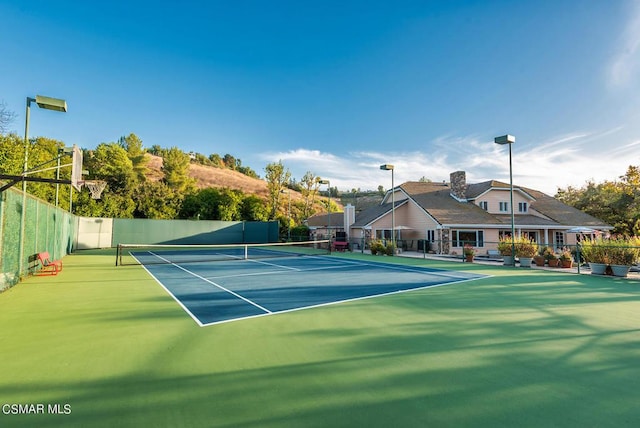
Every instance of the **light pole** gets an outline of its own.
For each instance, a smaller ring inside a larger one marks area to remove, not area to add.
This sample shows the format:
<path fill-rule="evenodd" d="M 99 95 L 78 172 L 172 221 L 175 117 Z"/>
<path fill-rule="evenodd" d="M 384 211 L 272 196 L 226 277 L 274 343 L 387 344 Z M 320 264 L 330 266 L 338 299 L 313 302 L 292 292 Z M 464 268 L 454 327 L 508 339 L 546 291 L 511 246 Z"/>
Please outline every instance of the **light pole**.
<path fill-rule="evenodd" d="M 27 199 L 26 194 L 26 178 L 28 171 L 29 137 L 28 138 L 31 102 L 35 102 L 40 108 L 62 112 L 67 112 L 67 105 L 65 100 L 41 96 L 37 94 L 36 98 L 26 97 L 26 104 L 25 127 L 24 150 L 24 156 L 22 188 L 23 195 L 21 211 L 21 223 L 19 249 L 19 274 L 22 275 L 23 265 L 26 213 L 26 203 Z"/>
<path fill-rule="evenodd" d="M 330 217 L 331 209 L 331 195 L 330 180 L 326 179 L 319 179 L 318 182 L 320 184 L 326 184 L 327 186 L 328 193 L 327 224 L 327 231 L 329 239 L 330 241 L 331 239 L 331 234 L 330 230 L 331 224 L 331 215 Z"/>
<path fill-rule="evenodd" d="M 291 190 L 284 191 L 286 190 L 282 189 L 280 193 L 287 193 L 288 195 L 288 228 L 287 241 L 290 242 L 291 240 Z"/>
<path fill-rule="evenodd" d="M 395 206 L 394 193 L 395 195 L 394 186 L 394 165 L 390 164 L 384 164 L 380 166 L 380 170 L 390 170 L 392 177 L 392 187 L 391 191 L 392 201 L 392 232 L 391 234 L 392 238 L 392 242 L 393 254 L 395 255 L 396 248 L 395 235 Z"/>
<path fill-rule="evenodd" d="M 501 145 L 509 145 L 509 161 L 510 183 L 510 199 L 511 221 L 511 254 L 513 262 L 513 265 L 515 265 L 515 222 L 513 200 L 513 185 L 512 162 L 512 146 L 515 142 L 515 136 L 509 135 L 503 135 L 505 136 L 495 137 L 494 143 Z"/>

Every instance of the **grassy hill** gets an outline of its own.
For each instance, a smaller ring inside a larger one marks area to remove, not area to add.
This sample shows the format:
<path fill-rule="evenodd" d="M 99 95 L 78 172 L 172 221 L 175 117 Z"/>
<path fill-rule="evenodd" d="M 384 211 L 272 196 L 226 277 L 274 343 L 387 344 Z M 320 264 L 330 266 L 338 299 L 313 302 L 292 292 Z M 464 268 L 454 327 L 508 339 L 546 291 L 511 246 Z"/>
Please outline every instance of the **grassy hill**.
<path fill-rule="evenodd" d="M 199 189 L 208 188 L 226 188 L 239 190 L 248 195 L 252 194 L 267 200 L 268 196 L 267 181 L 251 177 L 230 169 L 220 168 L 193 163 L 191 163 L 189 169 L 189 177 L 196 179 L 196 185 Z M 152 181 L 157 181 L 163 178 L 162 165 L 162 157 L 149 154 L 147 154 L 148 160 L 147 167 L 148 169 L 147 178 Z M 302 196 L 299 192 L 291 190 L 291 197 L 292 204 L 304 201 Z M 287 195 L 282 195 L 281 201 L 284 201 L 281 208 L 287 209 L 283 206 L 288 203 Z M 316 212 L 321 212 L 323 209 L 320 204 L 316 204 Z M 331 200 L 339 205 L 339 201 Z"/>

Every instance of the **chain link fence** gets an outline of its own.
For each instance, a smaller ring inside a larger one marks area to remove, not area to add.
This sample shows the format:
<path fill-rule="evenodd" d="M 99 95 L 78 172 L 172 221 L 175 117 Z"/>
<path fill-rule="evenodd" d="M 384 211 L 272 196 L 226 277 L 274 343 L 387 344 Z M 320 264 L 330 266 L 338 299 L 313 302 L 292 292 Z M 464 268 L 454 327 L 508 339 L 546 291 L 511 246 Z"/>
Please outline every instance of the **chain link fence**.
<path fill-rule="evenodd" d="M 36 257 L 39 252 L 48 251 L 52 259 L 58 259 L 72 251 L 75 240 L 76 227 L 71 214 L 63 210 L 30 195 L 23 196 L 23 192 L 13 189 L 8 189 L 0 194 L 0 291 L 15 285 L 20 279 L 34 270 Z"/>

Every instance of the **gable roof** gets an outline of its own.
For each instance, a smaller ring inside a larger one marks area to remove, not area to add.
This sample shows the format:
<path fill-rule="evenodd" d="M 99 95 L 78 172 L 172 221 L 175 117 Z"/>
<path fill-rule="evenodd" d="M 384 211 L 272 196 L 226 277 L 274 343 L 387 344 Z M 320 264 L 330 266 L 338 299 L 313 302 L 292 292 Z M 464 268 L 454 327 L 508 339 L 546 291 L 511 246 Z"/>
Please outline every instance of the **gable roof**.
<path fill-rule="evenodd" d="M 392 203 L 385 203 L 383 204 L 377 205 L 356 214 L 356 221 L 349 227 L 361 228 L 359 227 L 364 227 L 391 211 L 392 207 Z M 405 200 L 395 201 L 395 207 L 396 209 L 400 206 L 408 202 L 408 199 L 403 199 Z"/>
<path fill-rule="evenodd" d="M 434 218 L 439 224 L 491 224 L 500 225 L 501 221 L 494 216 L 473 203 L 461 202 L 453 198 L 450 194 L 451 191 L 449 186 L 437 183 L 409 182 L 401 184 L 400 188 L 424 210 Z"/>
<path fill-rule="evenodd" d="M 328 221 L 330 218 L 331 224 L 331 228 L 344 228 L 344 212 L 332 212 L 329 217 L 328 213 L 314 215 L 308 218 L 306 221 L 307 226 L 311 228 L 319 228 L 317 227 L 326 228 L 328 225 Z"/>
<path fill-rule="evenodd" d="M 486 211 L 473 202 L 461 202 L 452 197 L 450 186 L 444 183 L 422 182 L 406 182 L 397 187 L 436 221 L 442 225 L 469 225 L 498 226 L 510 224 L 512 217 L 508 214 L 493 214 Z M 521 186 L 514 186 L 514 190 L 522 194 L 530 200 L 529 206 L 531 210 L 540 214 L 544 217 L 528 214 L 518 214 L 514 216 L 516 224 L 524 226 L 561 227 L 587 226 L 600 229 L 611 229 L 611 226 L 596 218 L 539 191 Z M 473 184 L 469 184 L 465 195 L 468 200 L 474 200 L 481 195 L 493 189 L 509 189 L 511 185 L 495 180 Z M 354 226 L 363 226 L 390 211 L 390 204 L 384 204 L 361 213 L 357 218 Z"/>

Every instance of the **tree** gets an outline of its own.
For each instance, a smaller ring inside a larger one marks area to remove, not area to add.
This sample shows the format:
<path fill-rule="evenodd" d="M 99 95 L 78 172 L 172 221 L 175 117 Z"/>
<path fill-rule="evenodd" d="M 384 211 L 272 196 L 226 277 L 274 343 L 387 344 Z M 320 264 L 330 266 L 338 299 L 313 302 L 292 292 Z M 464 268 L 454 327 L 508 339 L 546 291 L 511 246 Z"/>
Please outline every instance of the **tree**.
<path fill-rule="evenodd" d="M 146 182 L 138 186 L 133 193 L 133 199 L 137 205 L 134 213 L 134 217 L 139 218 L 162 219 L 171 219 L 176 218 L 181 206 L 183 199 L 180 193 L 174 191 L 162 182 Z"/>
<path fill-rule="evenodd" d="M 172 189 L 180 193 L 187 193 L 194 188 L 195 180 L 190 178 L 188 175 L 190 160 L 190 156 L 176 147 L 172 147 L 164 153 L 162 169 L 164 173 L 164 177 L 163 182 L 169 186 Z"/>
<path fill-rule="evenodd" d="M 269 199 L 270 215 L 269 219 L 275 219 L 279 208 L 281 192 L 289 181 L 291 175 L 288 169 L 286 170 L 281 161 L 277 163 L 270 163 L 265 167 L 266 177 Z"/>
<path fill-rule="evenodd" d="M 209 156 L 212 166 L 220 168 L 224 166 L 223 160 L 222 159 L 219 154 L 215 154 L 215 153 Z"/>
<path fill-rule="evenodd" d="M 10 175 L 17 175 L 22 174 L 24 158 L 24 138 L 20 137 L 16 134 L 11 133 L 6 135 L 0 135 L 0 173 Z"/>
<path fill-rule="evenodd" d="M 0 101 L 0 136 L 8 132 L 8 128 L 13 121 L 15 120 L 16 114 L 12 111 L 7 108 L 4 101 Z"/>
<path fill-rule="evenodd" d="M 310 217 L 313 213 L 313 208 L 320 184 L 318 183 L 319 177 L 312 172 L 311 171 L 307 171 L 302 178 L 300 182 L 300 192 L 303 198 L 304 206 L 303 205 L 302 215 L 303 219 Z"/>
<path fill-rule="evenodd" d="M 117 194 L 130 196 L 137 183 L 137 176 L 134 170 L 133 163 L 129 157 L 127 151 L 120 145 L 116 143 L 100 143 L 94 151 L 88 152 L 88 156 L 84 156 L 83 162 L 86 166 L 90 173 L 91 178 L 95 178 L 107 181 L 109 192 Z"/>
<path fill-rule="evenodd" d="M 264 203 L 264 200 L 254 195 L 248 195 L 243 199 L 242 204 L 241 211 L 242 215 L 242 219 L 248 221 L 267 221 L 269 217 L 269 213 L 267 208 Z"/>
<path fill-rule="evenodd" d="M 135 174 L 138 181 L 143 182 L 146 180 L 146 175 L 147 169 L 146 165 L 148 160 L 146 156 L 146 151 L 143 147 L 142 140 L 134 134 L 132 133 L 127 136 L 120 137 L 118 144 L 126 150 L 128 156 L 132 163 Z"/>
<path fill-rule="evenodd" d="M 224 165 L 229 169 L 235 170 L 236 168 L 236 158 L 233 156 L 229 154 L 225 154 L 223 160 Z"/>
<path fill-rule="evenodd" d="M 620 177 L 620 181 L 608 181 L 598 184 L 590 181 L 583 187 L 579 189 L 571 187 L 564 189 L 559 189 L 556 198 L 565 203 L 589 214 L 615 227 L 613 233 L 625 235 L 635 235 L 640 234 L 640 168 L 633 166 L 629 166 L 625 175 Z"/>
<path fill-rule="evenodd" d="M 163 149 L 158 145 L 152 145 L 150 149 L 147 151 L 151 154 L 157 156 L 163 156 L 164 149 Z"/>

